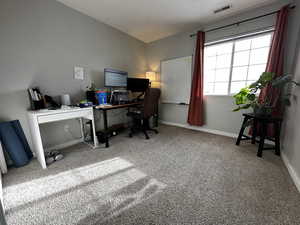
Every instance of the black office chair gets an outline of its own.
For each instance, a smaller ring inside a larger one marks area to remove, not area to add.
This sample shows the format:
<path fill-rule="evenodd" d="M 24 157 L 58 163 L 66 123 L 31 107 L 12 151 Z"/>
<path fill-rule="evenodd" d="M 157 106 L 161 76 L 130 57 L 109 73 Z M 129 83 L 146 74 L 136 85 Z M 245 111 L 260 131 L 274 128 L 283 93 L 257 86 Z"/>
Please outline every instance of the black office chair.
<path fill-rule="evenodd" d="M 150 117 L 157 116 L 158 106 L 158 102 L 161 94 L 160 89 L 154 88 L 148 88 L 145 93 L 144 99 L 142 107 L 134 109 L 136 110 L 127 113 L 128 116 L 132 117 L 133 120 L 130 129 L 129 137 L 133 137 L 131 136 L 137 131 L 142 131 L 145 135 L 146 139 L 149 139 L 149 135 L 148 135 L 147 131 L 154 131 L 157 135 L 158 131 L 157 130 L 150 128 L 149 121 Z"/>

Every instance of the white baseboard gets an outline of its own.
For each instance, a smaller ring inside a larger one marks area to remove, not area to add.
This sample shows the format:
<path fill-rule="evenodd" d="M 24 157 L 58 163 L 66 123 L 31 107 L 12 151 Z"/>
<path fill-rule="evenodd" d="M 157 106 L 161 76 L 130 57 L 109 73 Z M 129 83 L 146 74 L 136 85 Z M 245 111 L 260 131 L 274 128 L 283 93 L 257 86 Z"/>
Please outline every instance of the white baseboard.
<path fill-rule="evenodd" d="M 45 151 L 50 151 L 57 150 L 69 147 L 77 144 L 83 142 L 82 138 L 78 139 L 77 139 L 70 141 L 64 143 L 49 147 L 45 148 Z"/>
<path fill-rule="evenodd" d="M 284 153 L 285 152 L 281 152 L 281 156 L 284 163 L 293 181 L 299 192 L 300 192 L 300 176 L 299 176 L 291 165 L 287 157 Z"/>
<path fill-rule="evenodd" d="M 176 123 L 165 121 L 160 121 L 160 123 L 167 125 L 175 126 L 184 128 L 189 129 L 200 131 L 213 134 L 220 135 L 233 138 L 237 138 L 238 136 L 238 134 L 228 132 L 212 129 L 205 128 L 201 127 L 192 126 L 185 124 Z M 269 140 L 265 140 L 265 143 L 270 145 L 274 145 L 274 142 L 273 142 Z"/>
<path fill-rule="evenodd" d="M 176 123 L 165 121 L 160 121 L 160 123 L 168 125 L 180 127 L 184 128 L 189 129 L 200 131 L 213 134 L 225 136 L 235 138 L 237 138 L 238 134 L 228 132 L 217 130 L 211 129 L 200 127 L 192 126 L 185 124 Z"/>

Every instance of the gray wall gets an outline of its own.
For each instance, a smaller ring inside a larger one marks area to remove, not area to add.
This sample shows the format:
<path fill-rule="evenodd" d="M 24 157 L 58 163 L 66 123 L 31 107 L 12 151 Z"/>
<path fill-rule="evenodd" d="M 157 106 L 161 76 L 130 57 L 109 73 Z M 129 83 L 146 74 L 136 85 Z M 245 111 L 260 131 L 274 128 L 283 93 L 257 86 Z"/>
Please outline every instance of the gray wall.
<path fill-rule="evenodd" d="M 286 109 L 282 131 L 282 144 L 283 156 L 286 161 L 293 171 L 293 174 L 298 181 L 298 188 L 300 188 L 300 125 L 300 87 L 295 87 L 291 90 L 293 95 L 291 98 L 291 106 L 286 108 Z M 289 41 L 297 41 L 297 47 L 292 48 L 293 46 L 288 47 L 288 53 L 292 53 L 296 48 L 296 52 L 295 56 L 290 56 L 293 60 L 291 63 L 292 67 L 291 71 L 294 76 L 294 81 L 300 82 L 300 0 L 297 0 L 297 7 L 292 15 L 293 20 L 289 24 L 289 30 L 294 34 L 289 36 Z"/>
<path fill-rule="evenodd" d="M 233 97 L 229 96 L 205 96 L 205 124 L 203 128 L 218 130 L 230 133 L 238 133 L 241 124 L 242 116 L 242 112 L 231 112 L 234 107 Z M 193 31 L 187 33 L 183 33 L 150 43 L 147 47 L 147 52 L 148 65 L 150 69 L 159 72 L 160 66 L 160 61 L 170 58 L 192 55 L 194 51 L 195 42 L 195 38 L 190 38 L 189 36 Z M 262 18 L 255 21 L 244 23 L 239 26 L 232 27 L 212 32 L 206 34 L 206 42 L 217 40 L 226 37 L 268 27 L 274 25 L 275 19 L 275 15 Z M 216 22 L 199 28 L 204 30 L 236 22 L 245 19 L 253 17 L 277 10 L 283 5 L 289 3 L 286 1 L 280 1 L 275 4 L 240 14 L 240 15 L 225 19 L 220 22 Z M 161 120 L 173 123 L 177 123 L 182 125 L 186 125 L 188 107 L 169 104 L 162 104 L 160 108 L 161 112 Z M 290 59 L 288 63 L 290 66 Z M 296 42 L 293 39 L 292 42 Z"/>
<path fill-rule="evenodd" d="M 282 148 L 283 154 L 300 185 L 300 153 L 299 149 L 300 143 L 300 87 L 293 88 L 292 106 L 286 109 L 282 131 Z M 231 133 L 237 133 L 240 127 L 242 118 L 241 113 L 234 113 L 231 111 L 234 106 L 231 96 L 205 96 L 205 118 L 206 124 L 204 128 L 219 130 Z M 148 67 L 153 70 L 159 72 L 160 66 L 160 61 L 165 59 L 190 55 L 194 53 L 195 39 L 188 36 L 194 32 L 189 32 L 180 34 L 150 43 L 147 47 L 147 51 Z M 293 73 L 296 81 L 300 82 L 300 0 L 290 2 L 296 4 L 296 8 L 290 11 L 286 40 L 285 55 L 285 63 L 284 67 L 285 73 Z M 217 40 L 227 36 L 250 31 L 269 26 L 274 24 L 275 20 L 275 16 L 270 16 L 240 26 L 212 33 L 208 33 L 206 37 L 207 41 Z M 169 104 L 161 104 L 161 119 L 164 121 L 186 125 L 188 107 L 182 106 Z M 203 27 L 204 30 L 210 28 L 230 23 L 247 18 L 267 13 L 278 9 L 289 2 L 282 1 L 275 4 L 265 7 L 250 11 L 241 15 L 231 18 L 225 19 L 220 23 L 214 23 Z"/>
<path fill-rule="evenodd" d="M 26 135 L 30 139 L 26 115 L 26 111 L 29 106 L 29 102 L 26 89 L 33 86 L 39 86 L 42 92 L 49 95 L 57 96 L 64 93 L 69 93 L 74 103 L 82 98 L 85 88 L 91 80 L 95 82 L 97 87 L 103 87 L 103 68 L 109 67 L 128 71 L 131 76 L 143 75 L 146 69 L 145 44 L 113 28 L 84 15 L 53 0 L 28 0 L 24 1 L 12 0 L 1 0 L 0 5 L 0 91 L 0 121 L 20 119 Z M 79 129 L 79 122 L 73 121 L 43 125 L 41 130 L 45 147 L 64 143 L 80 137 Z M 73 67 L 76 65 L 84 67 L 86 72 L 84 81 L 73 80 Z M 115 112 L 109 120 L 114 123 L 122 119 L 120 112 Z M 70 128 L 70 132 L 65 132 L 63 127 L 67 124 Z M 98 113 L 95 118 L 101 119 Z"/>
<path fill-rule="evenodd" d="M 195 38 L 190 38 L 189 34 L 194 32 L 182 33 L 147 45 L 123 33 L 96 21 L 53 0 L 28 0 L 24 1 L 12 0 L 0 0 L 0 26 L 1 30 L 0 41 L 0 121 L 20 119 L 29 140 L 30 136 L 26 116 L 26 111 L 29 105 L 26 89 L 32 86 L 40 86 L 43 92 L 50 95 L 59 95 L 65 93 L 70 93 L 74 102 L 83 97 L 85 87 L 92 79 L 98 87 L 103 87 L 103 76 L 102 72 L 105 67 L 117 68 L 128 71 L 133 76 L 142 76 L 146 70 L 151 69 L 159 72 L 160 61 L 165 59 L 193 54 Z M 205 107 L 206 128 L 219 130 L 232 133 L 237 133 L 241 120 L 241 113 L 231 113 L 233 106 L 232 98 L 227 96 L 206 96 Z M 300 174 L 299 131 L 299 88 L 294 90 L 293 104 L 286 112 L 286 121 L 284 125 L 283 146 L 284 153 L 297 173 Z M 80 137 L 78 122 L 74 121 L 66 121 L 68 122 L 43 125 L 41 130 L 45 147 L 67 142 Z M 300 5 L 292 13 L 289 22 L 285 69 L 288 73 L 295 71 L 295 78 L 300 81 L 300 56 L 294 61 L 296 43 L 299 37 Z M 249 31 L 274 24 L 274 16 L 270 16 L 252 23 L 244 24 L 237 27 L 207 34 L 207 41 L 218 39 L 230 35 Z M 175 123 L 186 124 L 187 112 L 187 106 L 161 105 L 161 119 Z M 255 10 L 205 26 L 205 29 L 251 17 L 275 10 L 287 2 L 283 1 L 273 5 Z M 73 80 L 73 68 L 76 64 L 82 66 L 86 69 L 86 79 L 82 81 Z M 125 115 L 118 110 L 109 118 L 112 123 L 125 119 Z M 100 124 L 100 114 L 96 114 L 98 128 Z M 70 132 L 63 131 L 66 124 L 70 127 Z"/>

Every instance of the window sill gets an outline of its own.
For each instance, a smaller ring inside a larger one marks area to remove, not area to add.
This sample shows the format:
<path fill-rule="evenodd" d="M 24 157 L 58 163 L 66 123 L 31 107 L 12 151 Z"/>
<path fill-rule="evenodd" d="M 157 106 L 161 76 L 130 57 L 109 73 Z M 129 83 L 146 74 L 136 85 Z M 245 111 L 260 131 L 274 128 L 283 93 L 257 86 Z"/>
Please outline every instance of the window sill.
<path fill-rule="evenodd" d="M 232 97 L 236 94 L 232 94 L 228 95 L 229 94 L 224 95 L 210 94 L 204 94 L 204 96 L 213 97 L 211 96 L 216 97 Z"/>

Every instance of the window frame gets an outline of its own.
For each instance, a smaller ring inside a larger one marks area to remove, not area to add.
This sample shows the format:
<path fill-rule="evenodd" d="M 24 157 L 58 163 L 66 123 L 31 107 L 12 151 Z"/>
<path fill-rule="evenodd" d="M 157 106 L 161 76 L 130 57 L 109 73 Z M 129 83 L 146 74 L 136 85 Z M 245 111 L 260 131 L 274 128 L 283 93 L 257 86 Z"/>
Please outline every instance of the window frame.
<path fill-rule="evenodd" d="M 235 37 L 224 39 L 222 40 L 205 43 L 204 48 L 217 45 L 224 43 L 232 42 L 232 48 L 231 61 L 229 69 L 229 76 L 227 92 L 226 94 L 219 94 L 203 93 L 204 96 L 229 96 L 231 97 L 235 95 L 235 93 L 231 93 L 232 77 L 234 66 L 234 59 L 236 43 L 238 41 L 256 38 L 257 37 L 265 36 L 266 35 L 271 34 L 271 42 L 273 37 L 274 32 L 274 28 L 264 30 L 257 32 L 244 35 L 240 35 Z M 251 57 L 251 49 L 252 51 L 251 45 L 249 50 L 241 50 L 237 52 L 250 51 L 250 53 L 247 65 L 240 66 L 236 66 L 236 67 L 240 67 L 247 66 L 247 73 L 246 80 L 239 80 L 247 82 L 248 80 L 249 70 Z M 266 47 L 261 47 L 257 48 L 253 48 L 255 49 L 259 49 L 264 48 Z M 260 64 L 250 64 L 253 65 L 261 65 L 262 63 Z M 217 83 L 214 80 L 213 84 Z M 237 80 L 233 82 L 240 82 Z M 205 81 L 204 80 L 204 85 L 206 85 Z M 270 45 L 269 48 L 271 47 Z"/>

